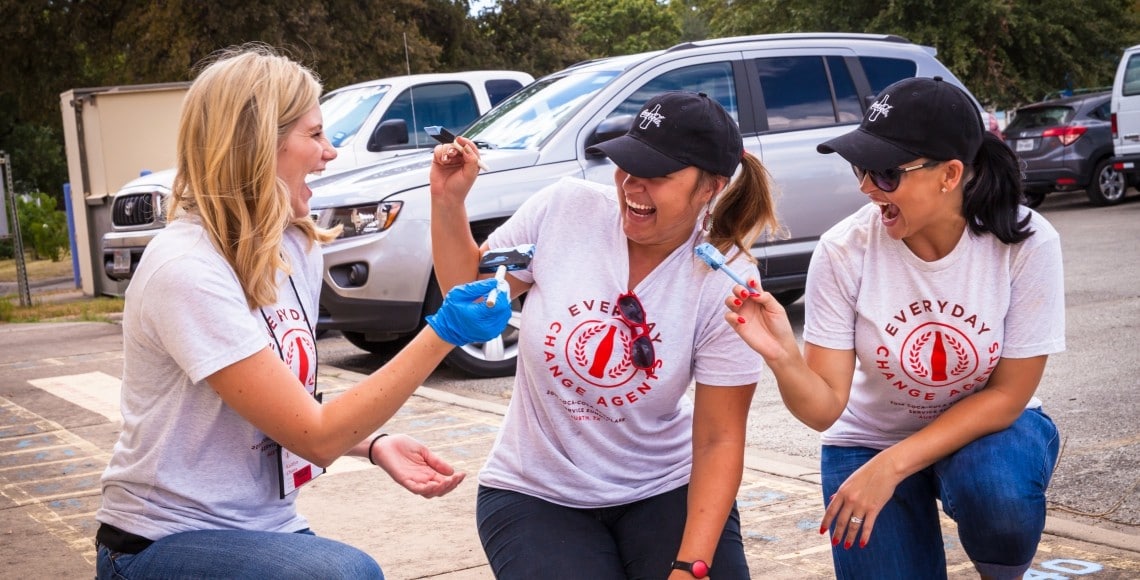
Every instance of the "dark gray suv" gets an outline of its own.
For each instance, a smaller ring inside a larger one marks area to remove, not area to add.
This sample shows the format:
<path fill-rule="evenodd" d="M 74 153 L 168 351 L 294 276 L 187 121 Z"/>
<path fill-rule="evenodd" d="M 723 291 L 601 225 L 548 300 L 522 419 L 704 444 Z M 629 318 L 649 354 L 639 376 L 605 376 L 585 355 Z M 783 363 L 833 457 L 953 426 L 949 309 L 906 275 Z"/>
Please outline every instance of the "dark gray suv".
<path fill-rule="evenodd" d="M 1110 92 L 1098 92 L 1036 103 L 1019 108 L 1004 132 L 1005 141 L 1023 161 L 1023 186 L 1028 207 L 1037 207 L 1049 192 L 1085 189 L 1091 202 L 1097 205 L 1108 205 L 1119 201 L 1123 198 L 1127 185 L 1124 175 L 1113 168 L 1110 159 L 1113 155 L 1110 116 Z"/>
<path fill-rule="evenodd" d="M 821 233 L 867 202 L 848 164 L 839 157 L 816 153 L 816 145 L 855 128 L 879 91 L 897 80 L 915 76 L 938 76 L 962 85 L 934 56 L 934 50 L 895 36 L 823 33 L 750 36 L 683 43 L 668 50 L 584 62 L 535 81 L 473 123 L 463 134 L 476 143 L 491 170 L 480 176 L 467 198 L 467 212 L 476 238 L 480 240 L 505 220 L 532 194 L 565 176 L 613 184 L 614 165 L 606 158 L 586 154 L 589 146 L 625 133 L 648 98 L 667 90 L 703 92 L 720 102 L 738 123 L 747 149 L 765 162 L 778 192 L 778 213 L 790 236 L 758 242 L 753 248 L 766 288 L 788 303 L 803 294 L 808 262 Z M 310 205 L 322 225 L 345 224 L 341 238 L 324 247 L 325 276 L 318 327 L 340 331 L 352 343 L 365 350 L 383 350 L 385 342 L 408 336 L 422 326 L 423 316 L 439 307 L 440 293 L 432 272 L 428 175 L 432 153 L 426 150 L 314 182 Z M 499 339 L 454 349 L 448 364 L 474 375 L 489 376 L 514 373 L 519 320 L 517 316 Z"/>

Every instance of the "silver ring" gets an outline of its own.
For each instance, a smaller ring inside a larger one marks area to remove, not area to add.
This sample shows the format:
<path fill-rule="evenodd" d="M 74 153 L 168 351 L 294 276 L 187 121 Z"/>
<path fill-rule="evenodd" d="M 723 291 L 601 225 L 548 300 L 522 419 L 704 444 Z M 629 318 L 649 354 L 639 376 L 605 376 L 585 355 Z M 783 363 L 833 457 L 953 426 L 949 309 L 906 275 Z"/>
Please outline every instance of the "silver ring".
<path fill-rule="evenodd" d="M 850 521 L 850 522 L 858 525 L 863 523 L 862 519 L 856 516 L 851 516 Z"/>

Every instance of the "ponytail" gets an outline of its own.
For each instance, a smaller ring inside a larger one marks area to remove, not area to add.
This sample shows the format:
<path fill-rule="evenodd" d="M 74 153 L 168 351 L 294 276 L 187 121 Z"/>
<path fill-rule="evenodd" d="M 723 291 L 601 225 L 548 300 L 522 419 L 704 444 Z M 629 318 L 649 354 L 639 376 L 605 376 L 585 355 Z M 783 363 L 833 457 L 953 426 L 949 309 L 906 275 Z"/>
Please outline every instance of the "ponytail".
<path fill-rule="evenodd" d="M 766 230 L 773 237 L 784 234 L 778 220 L 772 195 L 769 174 L 759 159 L 746 151 L 743 155 L 740 174 L 721 195 L 712 212 L 712 225 L 707 235 L 709 242 L 726 256 L 732 247 L 739 249 L 741 254 L 754 261 L 750 251 L 753 241 Z"/>
<path fill-rule="evenodd" d="M 962 212 L 972 233 L 976 235 L 991 233 L 1004 243 L 1012 244 L 1022 242 L 1034 233 L 1028 226 L 1030 215 L 1018 221 L 1022 196 L 1022 189 L 1019 159 L 1001 139 L 989 132 L 985 132 L 982 144 L 973 161 L 973 176 L 965 185 Z"/>

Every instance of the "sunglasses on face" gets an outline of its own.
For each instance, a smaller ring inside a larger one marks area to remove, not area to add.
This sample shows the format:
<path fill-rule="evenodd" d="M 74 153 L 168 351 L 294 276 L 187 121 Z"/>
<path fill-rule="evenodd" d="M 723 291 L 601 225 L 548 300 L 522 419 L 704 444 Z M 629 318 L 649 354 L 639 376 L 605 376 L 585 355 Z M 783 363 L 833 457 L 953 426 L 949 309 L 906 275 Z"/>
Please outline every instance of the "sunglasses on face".
<path fill-rule="evenodd" d="M 903 175 L 910 172 L 938 165 L 942 161 L 928 161 L 920 164 L 904 167 L 894 168 L 883 170 L 868 170 L 852 165 L 852 170 L 860 183 L 869 176 L 874 186 L 886 194 L 894 191 L 898 188 Z"/>
<path fill-rule="evenodd" d="M 633 292 L 620 294 L 617 301 L 620 319 L 634 331 L 634 338 L 631 351 L 631 357 L 634 367 L 643 370 L 652 370 L 656 364 L 655 351 L 650 335 L 650 329 L 647 323 L 643 306 Z"/>

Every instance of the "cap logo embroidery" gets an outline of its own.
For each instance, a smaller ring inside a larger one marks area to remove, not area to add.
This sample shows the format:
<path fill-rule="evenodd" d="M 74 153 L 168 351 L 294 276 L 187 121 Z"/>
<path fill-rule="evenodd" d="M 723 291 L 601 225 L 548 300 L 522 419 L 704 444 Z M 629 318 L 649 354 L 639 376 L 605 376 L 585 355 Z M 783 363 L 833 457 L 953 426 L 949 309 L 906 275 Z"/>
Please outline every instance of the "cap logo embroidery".
<path fill-rule="evenodd" d="M 887 104 L 890 95 L 888 94 L 878 101 L 871 105 L 869 114 L 867 118 L 868 122 L 873 122 L 877 120 L 881 114 L 884 117 L 889 116 L 889 112 L 894 106 Z"/>
<path fill-rule="evenodd" d="M 639 127 L 641 130 L 647 129 L 650 124 L 659 127 L 665 117 L 658 113 L 661 105 L 657 104 L 653 110 L 642 110 L 639 116 L 643 121 Z"/>

